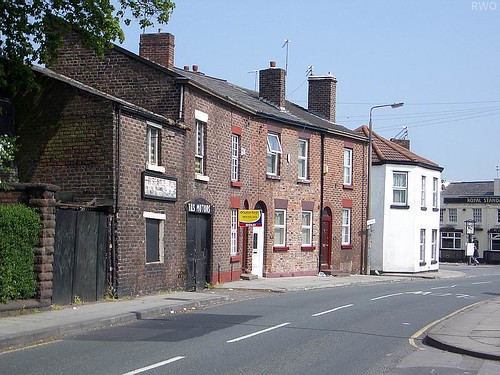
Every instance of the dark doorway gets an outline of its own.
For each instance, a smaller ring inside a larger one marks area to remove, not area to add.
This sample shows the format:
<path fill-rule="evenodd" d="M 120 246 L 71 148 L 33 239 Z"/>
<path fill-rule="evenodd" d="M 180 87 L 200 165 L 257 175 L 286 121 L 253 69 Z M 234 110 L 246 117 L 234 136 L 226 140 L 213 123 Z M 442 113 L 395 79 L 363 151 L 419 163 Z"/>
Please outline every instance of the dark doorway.
<path fill-rule="evenodd" d="M 186 239 L 187 245 L 186 249 L 187 263 L 187 270 L 186 291 L 194 291 L 203 290 L 207 283 L 211 283 L 211 249 L 212 245 L 211 230 L 211 215 L 212 207 L 206 201 L 198 200 L 192 203 L 188 203 L 188 209 L 186 231 Z"/>
<path fill-rule="evenodd" d="M 104 297 L 106 286 L 106 253 L 108 246 L 108 216 L 105 212 L 68 209 L 58 209 L 56 211 L 56 221 L 53 270 L 53 293 L 52 300 L 54 304 L 64 305 L 74 303 L 76 298 L 87 302 L 96 301 Z"/>
<path fill-rule="evenodd" d="M 321 261 L 320 270 L 324 272 L 331 272 L 331 249 L 332 227 L 332 222 L 331 211 L 327 208 L 323 210 L 322 218 L 322 222 L 321 229 L 322 227 L 321 240 L 321 252 L 320 257 Z"/>

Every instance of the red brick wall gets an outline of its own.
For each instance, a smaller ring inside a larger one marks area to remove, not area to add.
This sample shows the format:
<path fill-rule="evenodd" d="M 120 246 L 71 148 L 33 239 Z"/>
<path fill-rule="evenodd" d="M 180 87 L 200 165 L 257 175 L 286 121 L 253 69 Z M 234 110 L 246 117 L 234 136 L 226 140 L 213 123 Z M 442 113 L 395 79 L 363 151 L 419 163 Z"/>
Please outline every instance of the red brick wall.
<path fill-rule="evenodd" d="M 57 63 L 50 67 L 53 70 L 102 91 L 154 112 L 174 119 L 178 118 L 180 90 L 174 83 L 174 74 L 166 73 L 167 69 L 151 68 L 152 63 L 148 64 L 134 58 L 118 47 L 107 51 L 103 60 L 98 59 L 97 55 L 82 45 L 76 34 L 71 34 L 66 37 L 65 42 L 59 51 Z"/>
<path fill-rule="evenodd" d="M 88 200 L 95 198 L 113 199 L 113 150 L 112 146 L 114 112 L 111 102 L 84 92 L 61 82 L 46 78 L 41 81 L 40 92 L 15 99 L 17 132 L 20 139 L 20 149 L 16 156 L 20 182 L 39 182 L 60 185 L 61 191 L 72 192 L 77 199 Z"/>

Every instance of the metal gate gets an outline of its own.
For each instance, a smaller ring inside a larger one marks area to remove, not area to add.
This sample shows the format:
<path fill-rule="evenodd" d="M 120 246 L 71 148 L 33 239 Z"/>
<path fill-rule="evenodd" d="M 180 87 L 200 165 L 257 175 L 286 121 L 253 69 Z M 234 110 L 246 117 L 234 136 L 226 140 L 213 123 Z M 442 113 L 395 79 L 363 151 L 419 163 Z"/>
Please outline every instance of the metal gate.
<path fill-rule="evenodd" d="M 108 241 L 108 216 L 106 212 L 57 208 L 56 213 L 56 222 L 53 271 L 53 296 L 51 301 L 55 304 L 66 305 L 74 302 L 76 297 L 84 301 L 96 301 L 104 297 L 106 286 L 106 253 Z"/>

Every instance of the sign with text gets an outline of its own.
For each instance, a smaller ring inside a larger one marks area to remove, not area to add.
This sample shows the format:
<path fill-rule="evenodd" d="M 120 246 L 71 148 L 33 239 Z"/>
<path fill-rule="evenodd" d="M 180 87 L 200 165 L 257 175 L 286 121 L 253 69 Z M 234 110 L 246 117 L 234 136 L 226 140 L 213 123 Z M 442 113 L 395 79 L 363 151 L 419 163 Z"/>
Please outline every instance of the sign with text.
<path fill-rule="evenodd" d="M 142 194 L 143 198 L 146 198 L 159 200 L 176 201 L 177 199 L 177 179 L 147 172 L 142 172 Z"/>
<path fill-rule="evenodd" d="M 485 197 L 487 196 L 483 197 L 444 197 L 444 203 L 458 203 L 479 204 L 500 204 L 500 196 L 493 196 Z"/>
<path fill-rule="evenodd" d="M 239 226 L 242 227 L 251 227 L 255 226 L 259 227 L 262 226 L 262 218 L 261 211 L 259 210 L 239 210 L 238 213 Z"/>
<path fill-rule="evenodd" d="M 212 215 L 213 213 L 213 208 L 211 204 L 203 200 L 197 200 L 190 202 L 186 203 L 186 208 L 189 213 Z"/>

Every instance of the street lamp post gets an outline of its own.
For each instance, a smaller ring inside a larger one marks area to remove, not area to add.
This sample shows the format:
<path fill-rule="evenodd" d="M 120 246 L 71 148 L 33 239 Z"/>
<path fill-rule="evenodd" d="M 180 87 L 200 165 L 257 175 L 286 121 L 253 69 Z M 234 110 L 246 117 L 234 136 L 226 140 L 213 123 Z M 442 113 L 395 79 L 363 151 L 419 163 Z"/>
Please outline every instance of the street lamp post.
<path fill-rule="evenodd" d="M 367 185 L 367 207 L 366 212 L 367 224 L 366 222 L 367 230 L 367 234 L 365 238 L 365 274 L 369 275 L 371 271 L 370 269 L 371 237 L 370 225 L 371 225 L 370 219 L 371 209 L 371 180 L 372 158 L 373 138 L 372 115 L 372 111 L 375 109 L 385 107 L 398 108 L 403 106 L 405 104 L 402 102 L 390 104 L 377 105 L 370 108 L 369 117 L 369 135 L 368 142 L 369 140 L 368 155 L 368 162 Z"/>

